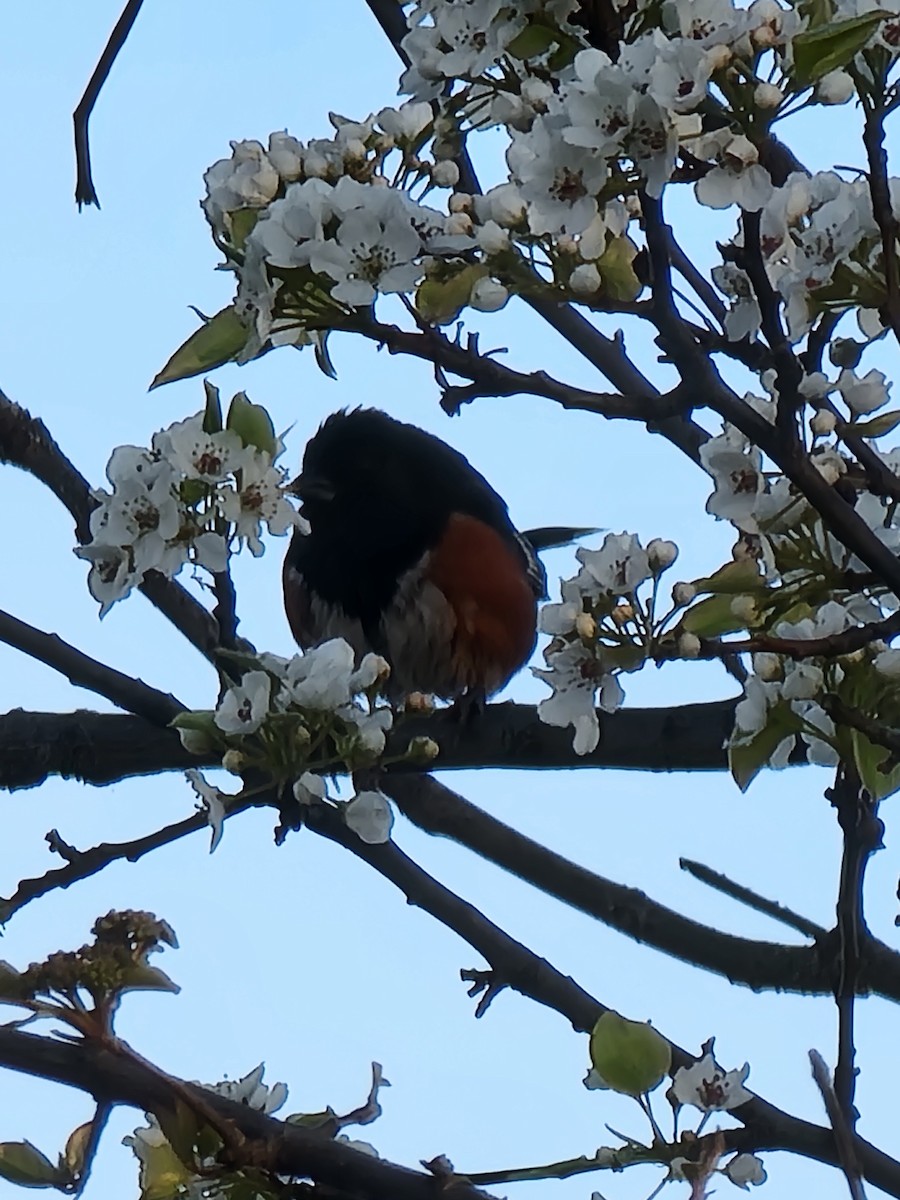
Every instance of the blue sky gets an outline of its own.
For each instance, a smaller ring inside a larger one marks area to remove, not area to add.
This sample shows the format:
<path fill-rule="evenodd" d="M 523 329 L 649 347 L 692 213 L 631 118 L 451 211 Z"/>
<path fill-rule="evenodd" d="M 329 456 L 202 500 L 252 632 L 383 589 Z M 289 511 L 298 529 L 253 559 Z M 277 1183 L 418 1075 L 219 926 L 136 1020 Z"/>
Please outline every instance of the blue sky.
<path fill-rule="evenodd" d="M 269 1081 L 285 1080 L 292 1090 L 286 1111 L 353 1108 L 366 1094 L 370 1059 L 379 1059 L 392 1083 L 382 1120 L 364 1134 L 384 1155 L 410 1164 L 445 1152 L 461 1170 L 484 1170 L 577 1155 L 611 1140 L 603 1125 L 644 1134 L 636 1108 L 582 1089 L 588 1046 L 558 1016 L 508 992 L 476 1023 L 457 970 L 482 965 L 476 955 L 349 855 L 305 832 L 274 848 L 271 813 L 251 813 L 230 825 L 215 856 L 204 834 L 35 902 L 8 925 L 0 954 L 16 964 L 83 941 L 94 918 L 112 907 L 151 908 L 172 922 L 182 945 L 163 965 L 184 988 L 180 996 L 135 997 L 123 1006 L 119 1030 L 141 1053 L 176 1074 L 201 1080 L 238 1076 L 265 1059 Z M 200 408 L 202 385 L 192 380 L 147 394 L 148 381 L 197 322 L 187 305 L 214 312 L 232 296 L 199 208 L 203 171 L 236 140 L 286 128 L 299 137 L 328 136 L 327 111 L 361 119 L 396 95 L 397 64 L 361 0 L 332 0 L 329 5 L 147 3 L 91 120 L 94 172 L 103 210 L 75 211 L 71 113 L 118 13 L 118 4 L 97 0 L 90 6 L 18 7 L 7 13 L 0 85 L 7 138 L 0 188 L 6 238 L 0 388 L 42 418 L 81 471 L 98 484 L 113 446 L 147 442 L 153 431 Z M 675 539 L 682 551 L 671 579 L 707 574 L 729 554 L 730 531 L 704 514 L 709 480 L 660 438 L 528 397 L 481 400 L 452 422 L 440 411 L 430 370 L 339 337 L 332 342 L 338 382 L 323 378 L 309 355 L 283 349 L 243 369 L 225 367 L 213 376 L 226 396 L 241 388 L 270 409 L 294 460 L 324 415 L 343 404 L 371 403 L 432 430 L 465 452 L 507 499 L 517 524 L 581 523 Z M 612 772 L 461 772 L 448 782 L 501 819 L 599 872 L 725 930 L 777 941 L 792 935 L 696 883 L 678 870 L 679 855 L 698 859 L 827 925 L 832 917 L 840 844 L 818 770 L 762 776 L 743 797 L 725 776 L 650 776 Z M 602 1000 L 691 1048 L 714 1034 L 723 1066 L 751 1063 L 750 1086 L 797 1116 L 823 1119 L 806 1061 L 809 1046 L 834 1061 L 835 1016 L 828 1000 L 755 996 L 634 944 L 398 820 L 395 839 L 431 872 Z M 0 477 L 6 559 L 1 606 L 195 706 L 209 706 L 216 691 L 212 671 L 138 595 L 117 606 L 101 624 L 74 555 L 69 515 L 33 479 L 7 469 Z M 63 782 L 4 798 L 0 893 L 54 865 L 42 840 L 50 827 L 81 847 L 132 836 L 190 813 L 194 797 L 180 776 L 90 788 Z M 5 1074 L 0 1085 L 0 1140 L 28 1138 L 52 1156 L 90 1109 L 85 1096 Z M 861 1133 L 890 1150 L 895 1129 L 892 1017 L 879 1000 L 859 1003 Z M 534 317 L 514 304 L 481 324 L 486 346 L 508 346 L 510 363 L 602 389 L 595 373 Z M 272 540 L 264 558 L 236 564 L 242 631 L 262 649 L 291 651 L 278 588 L 282 543 Z M 0 705 L 57 710 L 104 705 L 38 664 L 0 645 Z M 629 704 L 672 704 L 733 694 L 733 683 L 715 666 L 698 664 L 627 678 Z M 794 123 L 794 148 L 814 168 L 861 160 L 852 110 Z M 843 1196 L 846 1185 L 835 1172 L 768 1154 L 768 1199 Z M 137 1194 L 135 1164 L 116 1141 L 140 1121 L 121 1112 L 112 1123 L 86 1200 Z M 898 854 L 890 838 L 869 871 L 869 917 L 874 933 L 893 943 Z M 540 1196 L 646 1196 L 658 1171 L 540 1185 Z M 729 234 L 728 219 L 679 201 L 671 207 L 697 263 L 712 262 L 713 238 Z M 629 332 L 629 346 L 642 370 L 665 382 L 652 341 Z M 544 687 L 523 673 L 509 688 L 516 699 L 537 700 Z M 549 577 L 573 573 L 571 553 L 548 555 Z M 487 181 L 500 169 L 486 140 L 478 162 Z M 0 1180 L 0 1198 L 22 1194 Z"/>

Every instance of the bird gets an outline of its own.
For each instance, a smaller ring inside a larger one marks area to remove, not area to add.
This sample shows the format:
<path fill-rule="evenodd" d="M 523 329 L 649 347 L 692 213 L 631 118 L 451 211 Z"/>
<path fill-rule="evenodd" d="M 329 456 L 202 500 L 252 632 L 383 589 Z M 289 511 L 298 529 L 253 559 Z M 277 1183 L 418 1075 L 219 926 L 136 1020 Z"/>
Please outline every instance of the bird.
<path fill-rule="evenodd" d="M 538 601 L 546 596 L 546 576 L 532 543 L 513 526 L 505 501 L 461 453 L 431 433 L 374 408 L 360 407 L 329 414 L 305 447 L 300 474 L 289 486 L 309 527 L 294 532 L 283 565 L 284 608 L 294 638 L 303 650 L 340 636 L 354 648 L 358 662 L 369 650 L 383 656 L 392 667 L 387 692 L 392 698 L 417 693 L 476 708 L 505 685 L 530 657 L 536 642 Z M 542 533 L 554 536 L 571 531 L 554 529 Z"/>

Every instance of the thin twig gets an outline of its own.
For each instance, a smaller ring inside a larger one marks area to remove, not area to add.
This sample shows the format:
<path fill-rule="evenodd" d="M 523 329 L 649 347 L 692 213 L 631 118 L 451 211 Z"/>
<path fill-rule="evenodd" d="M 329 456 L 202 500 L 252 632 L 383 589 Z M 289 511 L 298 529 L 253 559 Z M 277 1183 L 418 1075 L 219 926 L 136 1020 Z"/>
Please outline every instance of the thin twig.
<path fill-rule="evenodd" d="M 752 988 L 833 994 L 833 958 L 828 941 L 812 946 L 796 946 L 736 936 L 698 922 L 650 898 L 640 890 L 609 880 L 558 854 L 498 820 L 428 775 L 386 775 L 380 787 L 417 827 L 433 835 L 447 837 L 544 892 L 642 944 Z M 900 956 L 892 956 L 898 986 L 900 982 Z M 867 957 L 871 946 L 868 938 L 864 946 Z"/>
<path fill-rule="evenodd" d="M 73 685 L 88 689 L 106 698 L 119 707 L 156 725 L 166 727 L 186 707 L 173 697 L 98 661 L 72 646 L 57 635 L 43 632 L 0 609 L 0 640 L 63 674 Z"/>
<path fill-rule="evenodd" d="M 415 333 L 361 317 L 354 327 L 362 335 L 383 345 L 391 354 L 407 354 L 421 358 L 451 373 L 474 381 L 470 387 L 444 387 L 442 405 L 450 413 L 456 413 L 462 405 L 478 397 L 530 394 L 554 400 L 566 409 L 588 411 L 607 417 L 657 423 L 680 412 L 684 407 L 684 397 L 676 392 L 662 395 L 653 389 L 627 395 L 594 392 L 566 384 L 541 371 L 528 373 L 516 371 L 493 358 L 478 352 L 473 337 L 464 345 L 449 338 L 436 328 L 427 327 Z"/>
<path fill-rule="evenodd" d="M 887 296 L 886 311 L 896 339 L 900 340 L 900 265 L 897 254 L 897 240 L 900 226 L 894 213 L 888 176 L 888 159 L 884 144 L 884 122 L 887 115 L 897 107 L 899 100 L 887 105 L 873 105 L 864 97 L 863 102 L 866 112 L 863 134 L 869 169 L 868 178 L 873 214 L 881 235 Z"/>
<path fill-rule="evenodd" d="M 64 889 L 102 870 L 113 862 L 123 860 L 135 862 L 149 852 L 208 826 L 207 814 L 202 810 L 180 821 L 126 842 L 116 843 L 101 843 L 72 857 L 65 866 L 48 871 L 42 876 L 21 880 L 12 896 L 7 899 L 0 898 L 0 925 L 5 924 L 18 911 L 33 900 L 57 889 Z M 227 814 L 228 818 L 242 806 L 237 805 Z"/>
<path fill-rule="evenodd" d="M 813 922 L 776 901 L 769 900 L 748 888 L 733 881 L 724 875 L 698 862 L 682 857 L 679 861 L 679 866 L 700 881 L 754 910 L 764 914 L 810 938 L 816 939 L 826 937 L 828 932 L 825 928 Z"/>
<path fill-rule="evenodd" d="M 142 6 L 143 0 L 128 0 L 110 36 L 73 116 L 77 175 L 75 197 L 79 210 L 84 204 L 100 206 L 92 178 L 88 127 L 89 119 L 101 90 L 119 53 L 126 41 Z"/>
<path fill-rule="evenodd" d="M 862 946 L 868 934 L 864 913 L 863 887 L 866 867 L 872 854 L 882 843 L 883 828 L 877 816 L 877 804 L 862 787 L 856 771 L 843 762 L 838 768 L 834 786 L 827 794 L 836 811 L 843 838 L 843 849 L 836 912 L 839 941 L 838 969 L 834 990 L 839 1022 L 838 1057 L 834 1078 L 834 1090 L 847 1128 L 852 1132 L 855 1128 L 858 1115 L 854 1103 L 857 1073 L 855 1039 L 855 1002 L 861 967 Z"/>
<path fill-rule="evenodd" d="M 837 1098 L 827 1065 L 817 1050 L 811 1049 L 809 1055 L 813 1077 L 821 1095 L 832 1129 L 840 1165 L 848 1184 L 852 1200 L 865 1200 L 865 1193 L 862 1183 L 856 1149 L 854 1132 L 847 1125 L 843 1111 Z"/>
<path fill-rule="evenodd" d="M 871 644 L 875 641 L 895 637 L 900 631 L 900 611 L 880 621 L 858 626 L 853 626 L 841 632 L 809 639 L 776 637 L 771 635 L 759 634 L 749 638 L 731 641 L 710 638 L 702 640 L 698 658 L 718 658 L 724 654 L 772 652 L 797 660 L 813 657 L 836 657 L 854 652 Z M 670 653 L 667 647 L 664 653 L 660 651 L 660 657 L 669 657 Z M 677 648 L 673 647 L 671 653 L 675 653 Z"/>

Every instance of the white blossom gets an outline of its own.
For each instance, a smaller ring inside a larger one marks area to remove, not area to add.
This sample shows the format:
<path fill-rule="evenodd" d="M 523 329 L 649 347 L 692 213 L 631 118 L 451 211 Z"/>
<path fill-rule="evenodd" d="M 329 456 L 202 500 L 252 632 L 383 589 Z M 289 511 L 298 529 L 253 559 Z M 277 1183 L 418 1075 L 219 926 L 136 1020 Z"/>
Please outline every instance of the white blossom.
<path fill-rule="evenodd" d="M 725 1167 L 724 1172 L 732 1183 L 747 1191 L 750 1185 L 757 1186 L 766 1182 L 767 1174 L 761 1160 L 754 1155 L 747 1153 L 741 1153 L 732 1158 Z"/>
<path fill-rule="evenodd" d="M 653 574 L 647 551 L 643 549 L 635 535 L 624 533 L 618 535 L 608 534 L 599 550 L 595 551 L 579 548 L 575 555 L 603 590 L 614 595 L 631 595 L 641 583 Z"/>
<path fill-rule="evenodd" d="M 217 727 L 230 734 L 249 734 L 255 732 L 261 726 L 269 711 L 271 695 L 271 679 L 267 672 L 258 670 L 245 673 L 240 684 L 229 687 L 217 708 L 214 720 Z"/>
<path fill-rule="evenodd" d="M 366 844 L 382 844 L 388 842 L 393 822 L 393 811 L 387 798 L 380 791 L 369 790 L 358 793 L 343 811 L 345 824 Z"/>
<path fill-rule="evenodd" d="M 674 1075 L 671 1093 L 678 1104 L 690 1104 L 704 1111 L 726 1110 L 738 1107 L 754 1097 L 743 1085 L 749 1074 L 749 1063 L 738 1069 L 725 1072 L 714 1060 L 711 1052 L 707 1052 L 704 1056 L 689 1067 L 680 1067 Z"/>
<path fill-rule="evenodd" d="M 857 415 L 864 415 L 883 407 L 888 401 L 889 386 L 883 372 L 873 369 L 861 378 L 852 370 L 844 368 L 838 378 L 836 386 L 845 402 L 852 412 Z"/>
<path fill-rule="evenodd" d="M 224 829 L 224 821 L 227 812 L 225 802 L 227 798 L 221 790 L 209 784 L 199 770 L 192 768 L 185 772 L 186 777 L 199 798 L 207 815 L 207 821 L 211 830 L 210 853 L 214 852 L 221 840 Z"/>

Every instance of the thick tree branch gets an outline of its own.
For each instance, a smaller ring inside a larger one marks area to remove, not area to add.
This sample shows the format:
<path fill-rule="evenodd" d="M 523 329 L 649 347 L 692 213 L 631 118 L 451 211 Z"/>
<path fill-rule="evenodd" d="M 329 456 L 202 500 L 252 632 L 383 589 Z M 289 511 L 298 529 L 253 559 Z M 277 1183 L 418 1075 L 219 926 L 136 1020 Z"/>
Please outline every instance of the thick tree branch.
<path fill-rule="evenodd" d="M 836 933 L 827 933 L 810 947 L 791 946 L 734 936 L 698 923 L 658 903 L 639 890 L 608 880 L 561 856 L 506 825 L 428 776 L 387 776 L 380 785 L 412 822 L 430 834 L 448 837 L 545 892 L 643 944 L 754 989 L 832 995 L 835 984 L 835 959 L 838 943 Z M 867 936 L 861 944 L 857 982 L 861 992 L 871 989 L 900 1001 L 900 956 Z"/>
<path fill-rule="evenodd" d="M 433 770 L 442 771 L 488 767 L 540 770 L 600 768 L 650 771 L 727 770 L 725 744 L 733 725 L 734 699 L 669 708 L 623 709 L 613 714 L 599 713 L 602 733 L 597 749 L 585 756 L 575 755 L 570 729 L 550 727 L 538 720 L 534 706 L 510 703 L 488 705 L 477 721 L 462 723 L 444 709 L 429 717 L 404 718 L 395 731 L 389 752 L 402 752 L 412 736 L 431 736 L 442 749 Z M 176 733 L 135 717 L 79 711 L 72 713 L 39 713 L 16 709 L 0 716 L 0 789 L 10 790 L 41 785 L 52 774 L 100 786 L 133 776 L 219 765 L 215 756 L 197 756 L 184 749 Z M 801 751 L 794 761 L 804 762 Z"/>
<path fill-rule="evenodd" d="M 318 807 L 310 811 L 308 824 L 318 833 L 344 846 L 401 889 L 410 903 L 422 908 L 477 949 L 490 965 L 493 989 L 508 986 L 566 1016 L 576 1030 L 588 1032 L 607 1009 L 544 959 L 510 937 L 476 909 L 434 879 L 392 843 L 368 846 L 347 829 L 334 810 Z M 832 1131 L 791 1116 L 758 1096 L 731 1112 L 746 1128 L 724 1131 L 725 1144 L 734 1149 L 783 1149 L 839 1167 L 840 1161 Z M 863 1172 L 872 1182 L 894 1196 L 900 1196 L 900 1164 L 876 1148 L 858 1138 L 857 1148 Z M 673 1071 L 694 1061 L 692 1056 L 672 1042 Z"/>
<path fill-rule="evenodd" d="M 280 1175 L 306 1179 L 367 1200 L 434 1200 L 438 1190 L 434 1177 L 363 1153 L 347 1145 L 296 1124 L 288 1124 L 186 1081 L 176 1080 L 179 1088 L 197 1097 L 198 1103 L 232 1124 L 249 1141 L 259 1144 L 255 1148 L 267 1168 Z M 169 1114 L 174 1106 L 173 1091 L 165 1075 L 133 1057 L 118 1055 L 91 1041 L 65 1042 L 0 1026 L 0 1064 L 8 1069 L 37 1076 L 85 1091 L 99 1100 L 129 1105 L 143 1112 Z M 485 1194 L 463 1180 L 448 1180 L 439 1190 L 449 1200 L 484 1200 Z"/>

